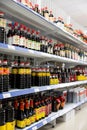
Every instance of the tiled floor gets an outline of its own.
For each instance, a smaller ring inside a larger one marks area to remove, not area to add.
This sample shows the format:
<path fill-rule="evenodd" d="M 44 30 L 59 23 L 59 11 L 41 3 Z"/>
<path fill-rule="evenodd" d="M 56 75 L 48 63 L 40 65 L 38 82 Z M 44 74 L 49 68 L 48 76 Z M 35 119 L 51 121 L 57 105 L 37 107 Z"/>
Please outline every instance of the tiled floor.
<path fill-rule="evenodd" d="M 40 130 L 87 130 L 87 104 L 85 104 L 82 108 L 82 109 L 76 112 L 75 117 L 70 120 L 69 120 L 66 122 L 61 122 L 57 121 L 57 124 L 54 129 L 53 127 L 52 129 L 51 125 L 47 125 L 39 129 Z"/>

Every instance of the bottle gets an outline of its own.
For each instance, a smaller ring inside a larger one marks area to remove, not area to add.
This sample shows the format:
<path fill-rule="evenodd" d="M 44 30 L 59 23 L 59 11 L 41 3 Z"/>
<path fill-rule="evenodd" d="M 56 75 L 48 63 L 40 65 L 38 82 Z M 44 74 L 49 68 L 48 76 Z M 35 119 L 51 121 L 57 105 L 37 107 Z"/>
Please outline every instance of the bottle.
<path fill-rule="evenodd" d="M 52 100 L 52 110 L 53 112 L 57 112 L 59 110 L 60 106 L 60 100 L 58 99 L 59 98 L 54 95 L 53 99 Z"/>
<path fill-rule="evenodd" d="M 9 30 L 7 34 L 7 41 L 9 45 L 12 45 L 13 43 L 13 35 L 12 24 L 8 24 Z"/>
<path fill-rule="evenodd" d="M 28 37 L 27 48 L 29 49 L 33 48 L 31 47 L 32 43 L 31 31 L 29 27 L 27 30 L 27 39 Z"/>
<path fill-rule="evenodd" d="M 49 17 L 49 21 L 52 22 L 54 21 L 54 17 L 52 13 L 52 11 L 50 11 Z"/>
<path fill-rule="evenodd" d="M 45 20 L 49 20 L 49 12 L 47 7 L 45 7 L 44 10 L 44 17 L 47 19 Z"/>
<path fill-rule="evenodd" d="M 24 25 L 22 23 L 19 28 L 20 32 L 19 36 L 20 34 L 19 41 L 19 45 L 20 47 L 24 47 L 24 38 L 25 40 L 24 33 Z"/>
<path fill-rule="evenodd" d="M 36 117 L 34 106 L 34 101 L 31 97 L 30 102 L 30 111 L 31 119 L 31 123 L 33 123 L 37 120 L 35 119 Z"/>
<path fill-rule="evenodd" d="M 12 67 L 11 72 L 11 88 L 12 88 L 16 89 L 17 87 L 17 81 L 18 69 L 18 61 L 16 60 L 18 60 L 16 56 L 14 58 L 15 61 L 13 61 L 11 67 Z"/>
<path fill-rule="evenodd" d="M 36 74 L 36 85 L 38 86 L 42 86 L 42 82 L 43 78 L 42 80 L 43 73 L 41 68 L 37 68 L 36 71 L 37 69 Z"/>
<path fill-rule="evenodd" d="M 9 101 L 8 100 L 7 105 L 5 108 L 5 112 L 6 126 L 6 130 L 14 130 L 15 129 L 15 125 L 14 114 L 14 109 L 12 105 L 12 103 L 13 102 Z"/>
<path fill-rule="evenodd" d="M 17 97 L 14 101 L 13 105 L 14 107 L 14 116 L 15 122 L 15 126 L 17 126 L 17 119 L 18 115 L 19 103 Z"/>
<path fill-rule="evenodd" d="M 41 14 L 40 12 L 41 16 L 45 17 L 44 14 L 44 8 L 41 8 Z"/>
<path fill-rule="evenodd" d="M 32 30 L 31 34 L 32 40 L 31 49 L 36 50 L 36 37 L 35 30 Z"/>
<path fill-rule="evenodd" d="M 46 85 L 50 85 L 50 72 L 48 67 L 46 70 Z"/>
<path fill-rule="evenodd" d="M 40 51 L 40 43 L 41 45 L 40 40 L 40 32 L 38 31 L 36 31 L 36 50 Z"/>
<path fill-rule="evenodd" d="M 65 69 L 64 65 L 62 65 L 61 72 L 61 82 L 64 83 L 66 82 L 66 76 Z"/>
<path fill-rule="evenodd" d="M 0 93 L 3 92 L 4 92 L 3 87 L 3 65 L 2 67 L 3 63 L 2 60 L 3 62 L 2 57 L 2 55 L 0 55 Z"/>
<path fill-rule="evenodd" d="M 3 92 L 7 92 L 9 89 L 9 77 L 10 71 L 8 63 L 8 59 L 7 55 L 3 55 L 3 59 L 2 63 L 3 67 Z"/>
<path fill-rule="evenodd" d="M 6 19 L 4 17 L 4 12 L 1 12 L 0 10 L 0 42 L 2 43 L 6 43 L 6 29 L 5 31 L 6 25 Z"/>
<path fill-rule="evenodd" d="M 26 88 L 30 88 L 31 86 L 31 70 L 29 60 L 28 58 L 27 61 L 25 63 L 25 86 Z"/>
<path fill-rule="evenodd" d="M 20 31 L 18 29 L 19 25 L 18 22 L 15 22 L 13 25 L 13 41 L 12 39 L 13 43 L 14 46 L 19 46 L 20 42 L 19 39 L 20 41 Z"/>
<path fill-rule="evenodd" d="M 36 86 L 36 81 L 35 83 L 36 79 L 36 68 L 32 68 L 31 79 L 31 84 L 32 86 Z"/>
<path fill-rule="evenodd" d="M 6 126 L 5 117 L 5 111 L 3 107 L 1 101 L 0 103 L 0 130 L 6 130 Z"/>
<path fill-rule="evenodd" d="M 27 48 L 27 38 L 28 40 L 27 33 L 27 27 L 25 25 L 23 29 L 24 30 L 24 34 L 23 45 L 24 48 Z"/>
<path fill-rule="evenodd" d="M 34 11 L 38 13 L 39 13 L 39 6 L 40 5 L 36 4 L 35 5 Z"/>
<path fill-rule="evenodd" d="M 25 128 L 26 126 L 26 116 L 24 112 L 24 101 L 21 97 L 19 104 L 18 112 L 17 121 L 17 127 L 20 128 Z"/>
<path fill-rule="evenodd" d="M 17 81 L 20 81 L 18 82 L 17 83 L 17 87 L 18 89 L 22 89 L 26 88 L 25 83 L 26 82 L 25 79 L 25 72 L 24 59 L 23 59 L 19 57 L 19 63 L 18 70 Z"/>

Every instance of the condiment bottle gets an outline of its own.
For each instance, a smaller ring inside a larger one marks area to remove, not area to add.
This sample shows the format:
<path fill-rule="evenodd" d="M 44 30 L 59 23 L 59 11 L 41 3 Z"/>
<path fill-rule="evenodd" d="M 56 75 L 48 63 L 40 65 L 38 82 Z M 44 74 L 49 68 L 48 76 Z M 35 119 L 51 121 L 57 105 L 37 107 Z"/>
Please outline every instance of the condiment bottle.
<path fill-rule="evenodd" d="M 44 10 L 44 16 L 48 21 L 49 19 L 49 12 L 47 7 L 45 7 Z"/>
<path fill-rule="evenodd" d="M 54 21 L 54 17 L 52 13 L 52 11 L 50 11 L 49 17 L 49 21 L 52 22 Z"/>
<path fill-rule="evenodd" d="M 13 33 L 12 28 L 12 24 L 8 24 L 9 28 L 9 30 L 7 36 L 7 41 L 9 45 L 12 45 L 13 43 Z"/>

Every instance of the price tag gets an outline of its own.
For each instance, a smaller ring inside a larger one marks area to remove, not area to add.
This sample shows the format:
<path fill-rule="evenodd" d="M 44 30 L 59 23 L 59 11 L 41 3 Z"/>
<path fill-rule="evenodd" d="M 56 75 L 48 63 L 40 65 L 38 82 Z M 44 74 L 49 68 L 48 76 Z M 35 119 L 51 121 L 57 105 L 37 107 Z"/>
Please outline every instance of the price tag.
<path fill-rule="evenodd" d="M 8 48 L 14 50 L 15 50 L 15 47 L 10 45 L 8 45 Z"/>
<path fill-rule="evenodd" d="M 52 118 L 51 116 L 51 121 L 55 119 L 56 117 L 54 115 Z"/>
<path fill-rule="evenodd" d="M 47 121 L 45 119 L 43 122 L 43 125 L 47 124 Z"/>
<path fill-rule="evenodd" d="M 33 130 L 37 130 L 37 126 L 35 126 L 31 129 Z"/>
<path fill-rule="evenodd" d="M 39 92 L 39 88 L 35 88 L 34 90 L 35 92 Z"/>
<path fill-rule="evenodd" d="M 50 90 L 52 88 L 49 86 L 47 86 L 47 90 Z"/>
<path fill-rule="evenodd" d="M 4 93 L 3 96 L 3 98 L 7 98 L 11 97 L 11 94 L 9 93 Z"/>

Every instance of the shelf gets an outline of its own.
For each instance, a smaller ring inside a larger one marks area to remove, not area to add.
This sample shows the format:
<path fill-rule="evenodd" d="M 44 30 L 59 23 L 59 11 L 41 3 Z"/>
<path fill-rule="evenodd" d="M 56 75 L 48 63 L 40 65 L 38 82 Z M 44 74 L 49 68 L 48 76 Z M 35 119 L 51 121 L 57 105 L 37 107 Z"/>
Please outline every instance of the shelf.
<path fill-rule="evenodd" d="M 41 61 L 39 62 L 48 61 L 54 61 L 61 62 L 74 65 L 87 65 L 87 62 L 76 60 L 71 59 L 63 57 L 58 56 L 51 54 L 46 53 L 37 51 L 24 48 L 20 47 L 18 47 L 6 44 L 0 43 L 0 52 L 10 54 L 23 56 L 35 58 L 39 58 L 37 59 Z"/>
<path fill-rule="evenodd" d="M 21 22 L 25 24 L 28 25 L 26 26 L 31 25 L 41 30 L 45 35 L 49 35 L 61 40 L 64 42 L 67 42 L 80 48 L 81 49 L 85 49 L 83 50 L 87 51 L 87 44 L 83 42 L 66 31 L 57 26 L 55 25 L 57 24 L 51 23 L 51 22 L 47 20 L 39 14 L 34 11 L 26 6 L 25 7 L 22 3 L 15 1 L 17 0 L 11 0 L 5 1 L 7 0 L 4 0 L 0 1 L 0 10 L 5 12 L 7 17 L 11 19 L 12 20 L 20 22 L 23 21 Z"/>
<path fill-rule="evenodd" d="M 86 97 L 83 101 L 76 103 L 74 103 L 66 104 L 63 110 L 59 110 L 58 112 L 54 112 L 44 119 L 41 120 L 31 125 L 30 126 L 23 129 L 21 129 L 22 130 L 34 130 L 38 129 L 43 126 L 57 118 L 63 115 L 77 107 L 81 105 L 82 104 L 87 102 L 87 98 Z M 16 129 L 16 130 L 20 130 L 17 128 Z"/>
<path fill-rule="evenodd" d="M 8 92 L 4 92 L 1 94 L 0 95 L 0 99 L 2 99 L 14 97 L 24 95 L 33 93 L 38 92 L 42 92 L 43 91 L 55 89 L 60 88 L 68 88 L 74 86 L 81 85 L 82 84 L 86 84 L 87 83 L 87 79 L 86 81 L 79 81 L 67 83 L 63 83 L 55 85 L 45 86 L 38 87 L 34 87 L 26 89 L 17 89 L 11 90 Z"/>

